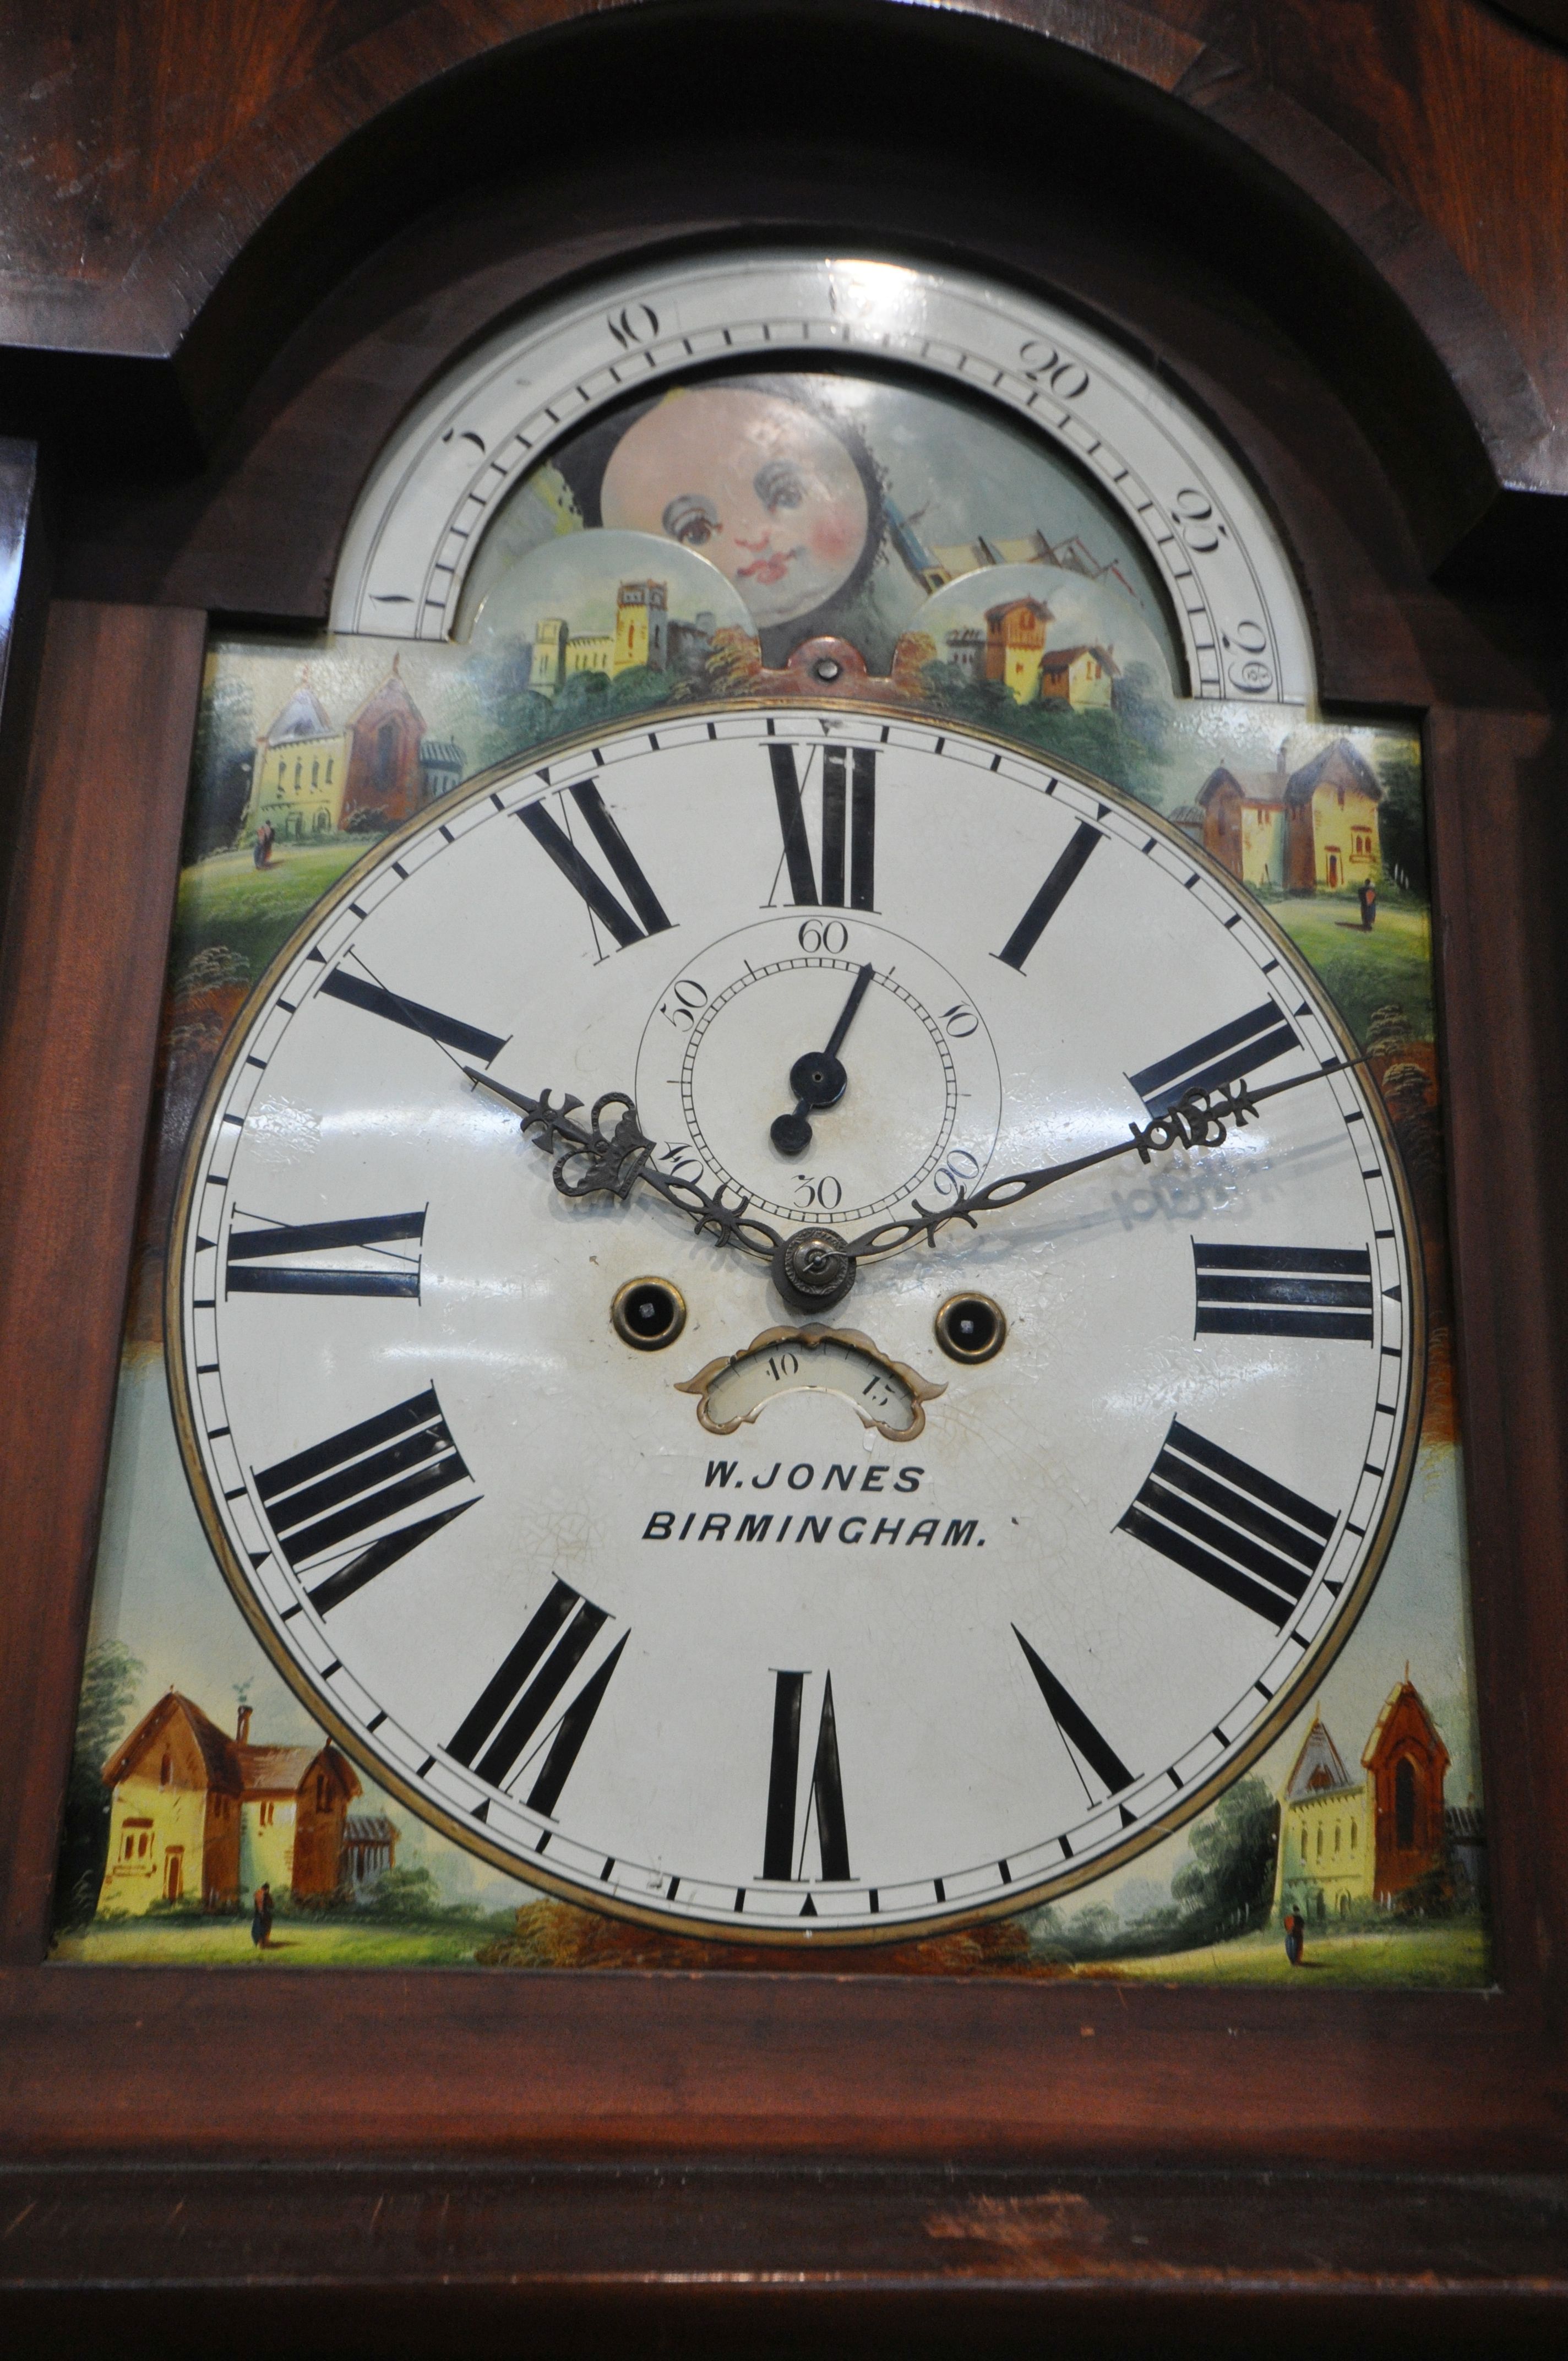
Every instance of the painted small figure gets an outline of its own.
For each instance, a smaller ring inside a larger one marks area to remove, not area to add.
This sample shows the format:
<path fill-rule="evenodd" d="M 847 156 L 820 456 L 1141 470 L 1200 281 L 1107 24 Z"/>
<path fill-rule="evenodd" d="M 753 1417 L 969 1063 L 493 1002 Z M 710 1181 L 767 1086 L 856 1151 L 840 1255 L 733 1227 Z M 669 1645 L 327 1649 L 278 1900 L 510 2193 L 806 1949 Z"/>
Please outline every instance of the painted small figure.
<path fill-rule="evenodd" d="M 1293 1908 L 1286 1914 L 1283 1923 L 1286 1954 L 1288 1964 L 1294 1969 L 1301 1964 L 1304 1949 L 1305 1923 L 1299 1913 Z"/>
<path fill-rule="evenodd" d="M 1375 924 L 1376 912 L 1376 890 L 1375 883 L 1368 878 L 1359 886 L 1357 895 L 1360 909 L 1361 927 L 1364 931 L 1371 931 Z"/>
<path fill-rule="evenodd" d="M 265 1883 L 256 1890 L 253 1899 L 253 1915 L 251 1924 L 251 1939 L 257 1949 L 265 1949 L 269 1947 L 274 1907 L 269 1884 Z"/>

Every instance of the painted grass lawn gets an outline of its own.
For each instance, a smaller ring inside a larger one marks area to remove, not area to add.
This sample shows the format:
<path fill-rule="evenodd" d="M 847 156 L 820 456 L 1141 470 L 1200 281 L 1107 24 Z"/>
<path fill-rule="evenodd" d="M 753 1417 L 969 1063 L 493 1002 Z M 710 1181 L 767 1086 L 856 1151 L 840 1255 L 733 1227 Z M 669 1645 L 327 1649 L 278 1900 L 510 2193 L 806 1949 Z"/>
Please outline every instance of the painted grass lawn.
<path fill-rule="evenodd" d="M 309 1966 L 396 1966 L 471 1963 L 476 1948 L 512 1924 L 510 1912 L 502 1921 L 433 1922 L 406 1926 L 294 1919 L 275 1921 L 272 1947 L 263 1954 L 251 1943 L 248 1918 L 154 1919 L 94 1927 L 59 1938 L 50 1956 L 56 1960 L 102 1965 L 231 1966 L 271 1972 Z"/>
<path fill-rule="evenodd" d="M 244 959 L 254 981 L 313 905 L 369 848 L 367 840 L 344 840 L 315 846 L 280 847 L 269 870 L 257 871 L 248 851 L 214 854 L 185 869 L 181 875 L 177 914 L 178 969 L 198 951 L 214 945 L 225 945 Z"/>
<path fill-rule="evenodd" d="M 1398 1002 L 1408 1014 L 1414 1039 L 1433 1038 L 1430 914 L 1423 906 L 1381 897 L 1373 932 L 1361 932 L 1354 898 L 1336 896 L 1266 899 L 1266 907 L 1319 973 L 1356 1036 L 1363 1038 L 1371 1012 L 1387 1003 Z"/>
<path fill-rule="evenodd" d="M 1282 1936 L 1273 1928 L 1219 1946 L 1075 1969 L 1080 1977 L 1207 1984 L 1290 1984 L 1299 1989 L 1484 1987 L 1491 1982 L 1486 1929 L 1475 1920 L 1339 1932 L 1308 1930 L 1304 1964 L 1293 1970 L 1285 1958 Z"/>

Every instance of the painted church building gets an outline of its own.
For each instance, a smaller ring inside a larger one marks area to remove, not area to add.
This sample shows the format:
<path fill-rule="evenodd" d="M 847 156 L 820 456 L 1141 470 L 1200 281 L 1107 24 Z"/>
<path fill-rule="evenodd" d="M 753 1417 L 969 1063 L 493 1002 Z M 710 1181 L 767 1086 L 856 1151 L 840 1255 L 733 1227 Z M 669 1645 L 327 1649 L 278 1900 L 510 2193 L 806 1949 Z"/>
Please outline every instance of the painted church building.
<path fill-rule="evenodd" d="M 1451 1756 L 1408 1674 L 1389 1694 L 1368 1739 L 1356 1776 L 1349 1771 L 1320 1714 L 1315 1716 L 1279 1797 L 1281 1809 L 1275 1891 L 1277 1915 L 1294 1908 L 1310 1922 L 1348 1916 L 1357 1905 L 1389 1903 L 1445 1860 L 1446 1838 L 1443 1784 Z"/>

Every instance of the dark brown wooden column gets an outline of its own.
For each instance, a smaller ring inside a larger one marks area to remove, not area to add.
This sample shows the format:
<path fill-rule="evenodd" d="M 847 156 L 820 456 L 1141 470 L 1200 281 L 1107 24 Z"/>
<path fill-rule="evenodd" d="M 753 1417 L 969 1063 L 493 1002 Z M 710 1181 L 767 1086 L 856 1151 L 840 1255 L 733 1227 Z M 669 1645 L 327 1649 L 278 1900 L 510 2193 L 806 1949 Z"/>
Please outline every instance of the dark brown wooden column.
<path fill-rule="evenodd" d="M 0 1960 L 27 1962 L 43 1956 L 70 1730 L 50 1703 L 78 1675 L 101 1494 L 104 1438 L 115 1381 L 128 1258 L 166 963 L 181 827 L 203 653 L 204 618 L 190 611 L 62 603 L 49 612 L 39 676 L 38 715 L 16 840 L 16 884 L 0 963 Z"/>

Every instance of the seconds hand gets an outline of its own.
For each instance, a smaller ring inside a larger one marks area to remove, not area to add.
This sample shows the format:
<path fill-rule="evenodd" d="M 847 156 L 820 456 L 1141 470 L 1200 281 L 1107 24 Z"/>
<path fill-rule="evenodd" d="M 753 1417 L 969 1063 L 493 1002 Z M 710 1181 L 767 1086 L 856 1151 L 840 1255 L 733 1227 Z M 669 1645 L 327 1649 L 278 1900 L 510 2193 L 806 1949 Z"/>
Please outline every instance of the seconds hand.
<path fill-rule="evenodd" d="M 772 1142 L 781 1155 L 792 1159 L 804 1153 L 812 1142 L 813 1132 L 806 1110 L 834 1106 L 844 1094 L 848 1079 L 838 1054 L 875 973 L 872 964 L 861 966 L 826 1049 L 797 1058 L 790 1071 L 790 1087 L 797 1095 L 794 1110 L 774 1119 L 769 1130 Z"/>

